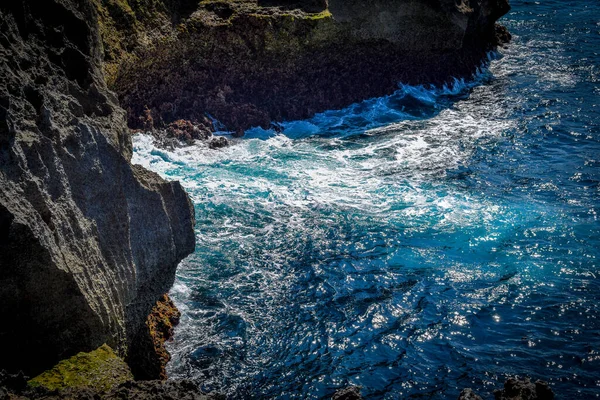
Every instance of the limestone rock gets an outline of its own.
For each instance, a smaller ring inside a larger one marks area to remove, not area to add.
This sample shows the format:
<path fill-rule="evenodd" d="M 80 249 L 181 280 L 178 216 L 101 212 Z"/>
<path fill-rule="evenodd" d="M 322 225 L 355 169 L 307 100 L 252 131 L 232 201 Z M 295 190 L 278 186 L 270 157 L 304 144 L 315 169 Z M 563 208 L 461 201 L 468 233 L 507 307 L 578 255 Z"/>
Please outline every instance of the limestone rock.
<path fill-rule="evenodd" d="M 156 301 L 171 287 L 178 262 L 195 248 L 193 208 L 180 183 L 164 181 L 157 175 L 130 163 L 132 143 L 125 121 L 125 112 L 118 106 L 117 99 L 107 88 L 102 72 L 102 50 L 94 7 L 89 0 L 23 0 L 0 2 L 0 320 L 0 367 L 15 371 L 21 369 L 32 376 L 81 351 L 90 351 L 106 343 L 124 357 L 138 345 L 133 339 L 145 326 L 146 318 Z"/>

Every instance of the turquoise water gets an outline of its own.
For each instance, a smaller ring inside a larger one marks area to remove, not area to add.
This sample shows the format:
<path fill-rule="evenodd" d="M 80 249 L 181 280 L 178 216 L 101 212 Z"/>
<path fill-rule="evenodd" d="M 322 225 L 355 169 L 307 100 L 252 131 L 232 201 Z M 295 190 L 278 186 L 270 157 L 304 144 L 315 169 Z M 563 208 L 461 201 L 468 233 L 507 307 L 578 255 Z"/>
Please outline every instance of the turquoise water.
<path fill-rule="evenodd" d="M 182 183 L 195 202 L 197 251 L 181 264 L 172 295 L 184 314 L 169 349 L 174 357 L 168 368 L 172 377 L 197 379 L 205 390 L 219 390 L 234 398 L 325 398 L 341 387 L 359 384 L 368 399 L 424 398 L 437 399 L 456 398 L 463 387 L 471 387 L 486 397 L 511 374 L 547 379 L 562 399 L 600 397 L 600 95 L 600 3 L 594 0 L 537 2 L 513 1 L 513 11 L 503 20 L 515 36 L 513 44 L 490 57 L 490 64 L 472 79 L 438 89 L 400 86 L 396 95 L 364 102 L 341 111 L 326 112 L 307 121 L 285 123 L 283 135 L 256 129 L 227 149 L 213 152 L 202 144 L 170 152 L 154 148 L 150 136 L 136 136 L 134 161 Z"/>

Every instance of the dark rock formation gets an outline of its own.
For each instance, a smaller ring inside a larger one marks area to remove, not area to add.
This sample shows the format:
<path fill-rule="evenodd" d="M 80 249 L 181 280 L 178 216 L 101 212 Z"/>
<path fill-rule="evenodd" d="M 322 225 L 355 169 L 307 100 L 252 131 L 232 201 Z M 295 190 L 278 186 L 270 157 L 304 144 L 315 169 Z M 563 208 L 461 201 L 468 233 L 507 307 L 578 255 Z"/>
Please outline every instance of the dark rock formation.
<path fill-rule="evenodd" d="M 119 358 L 109 346 L 105 345 L 91 352 L 87 353 L 82 352 L 66 360 L 61 361 L 51 369 L 28 381 L 29 388 L 42 388 L 49 391 L 58 391 L 70 388 L 87 388 L 101 393 L 109 391 L 115 386 L 133 380 L 133 376 L 131 371 L 127 364 L 120 358 Z"/>
<path fill-rule="evenodd" d="M 332 400 L 363 400 L 361 393 L 361 388 L 356 386 L 351 386 L 347 388 L 338 391 L 333 395 Z"/>
<path fill-rule="evenodd" d="M 553 400 L 555 396 L 552 390 L 546 382 L 539 380 L 533 383 L 528 379 L 509 378 L 504 385 L 504 389 L 495 391 L 494 394 L 496 400 Z"/>
<path fill-rule="evenodd" d="M 155 145 L 159 147 L 171 150 L 198 142 L 205 143 L 210 149 L 217 149 L 229 146 L 229 142 L 225 137 L 219 136 L 214 136 L 212 122 L 205 117 L 204 120 L 192 122 L 188 120 L 177 120 L 167 125 L 166 127 L 156 128 L 146 121 L 153 121 L 152 117 L 148 116 L 143 128 L 141 132 L 151 132 L 155 140 Z"/>
<path fill-rule="evenodd" d="M 547 383 L 539 380 L 533 383 L 529 379 L 509 378 L 504 385 L 504 389 L 495 391 L 494 396 L 496 400 L 554 400 L 554 393 Z M 457 400 L 483 400 L 480 396 L 474 393 L 472 389 L 464 389 Z"/>
<path fill-rule="evenodd" d="M 209 143 L 209 147 L 212 149 L 218 149 L 226 147 L 229 145 L 229 142 L 225 137 L 219 136 L 212 138 Z"/>
<path fill-rule="evenodd" d="M 135 340 L 146 344 L 136 348 L 143 352 L 139 353 L 131 352 L 128 356 L 129 363 L 134 374 L 139 378 L 149 378 L 158 377 L 162 379 L 167 379 L 166 369 L 166 365 L 170 360 L 170 356 L 165 347 L 165 343 L 172 339 L 174 327 L 179 323 L 180 313 L 168 295 L 165 295 L 156 303 L 146 321 L 147 329 L 141 330 Z M 153 347 L 154 351 L 142 351 Z M 144 363 L 139 361 L 144 359 Z"/>
<path fill-rule="evenodd" d="M 509 10 L 508 0 L 330 0 L 328 10 L 321 10 L 325 2 L 320 2 L 308 13 L 291 7 L 307 8 L 308 1 L 260 0 L 218 1 L 202 1 L 197 10 L 154 45 L 140 45 L 119 67 L 112 84 L 128 114 L 128 124 L 134 128 L 142 128 L 149 117 L 158 128 L 180 119 L 200 122 L 208 113 L 234 132 L 256 126 L 267 127 L 274 121 L 308 118 L 318 111 L 341 108 L 357 101 L 394 92 L 399 82 L 411 84 L 432 83 L 441 84 L 473 73 L 489 51 L 498 44 L 496 20 Z M 510 37 L 500 29 L 500 38 Z"/>
<path fill-rule="evenodd" d="M 224 400 L 225 398 L 217 394 L 205 394 L 193 383 L 189 381 L 156 381 L 129 381 L 114 387 L 106 392 L 96 390 L 90 387 L 78 387 L 59 390 L 48 390 L 42 387 L 38 388 L 29 388 L 21 390 L 0 386 L 0 399 L 21 400 L 32 400 L 36 399 L 51 400 L 121 400 L 125 399 L 132 400 Z"/>
<path fill-rule="evenodd" d="M 105 400 L 119 400 L 123 399 L 138 400 L 158 400 L 162 399 L 193 400 L 223 400 L 226 398 L 217 394 L 203 394 L 194 383 L 187 381 L 147 381 L 145 382 L 131 382 L 121 385 L 102 397 Z"/>
<path fill-rule="evenodd" d="M 473 392 L 473 390 L 469 388 L 463 390 L 460 394 L 458 398 L 458 400 L 483 400 L 480 396 Z"/>
<path fill-rule="evenodd" d="M 299 9 L 306 12 L 313 13 L 318 13 L 324 11 L 328 6 L 327 0 L 258 0 L 258 5 L 265 7 L 278 7 L 288 9 Z"/>
<path fill-rule="evenodd" d="M 510 8 L 507 0 L 478 1 L 474 0 L 434 0 L 424 1 L 402 0 L 329 0 L 329 9 L 337 21 L 347 24 L 354 35 L 363 39 L 387 40 L 395 43 L 397 47 L 406 51 L 457 51 L 474 41 L 493 42 L 495 21 L 508 12 Z"/>
<path fill-rule="evenodd" d="M 91 351 L 106 342 L 123 356 L 153 350 L 134 340 L 141 330 L 147 329 L 145 321 L 153 305 L 171 287 L 177 263 L 194 249 L 193 207 L 179 183 L 165 181 L 155 174 L 129 163 L 133 146 L 125 123 L 125 112 L 118 106 L 117 99 L 107 88 L 103 77 L 101 46 L 94 8 L 90 0 L 24 0 L 0 2 L 0 318 L 0 367 L 13 371 L 21 369 L 33 376 L 79 351 Z"/>
<path fill-rule="evenodd" d="M 169 399 L 210 400 L 225 399 L 217 394 L 205 394 L 201 392 L 197 385 L 189 381 L 178 381 L 174 380 L 166 381 L 134 381 L 132 372 L 125 362 L 116 355 L 108 345 L 104 345 L 89 353 L 80 353 L 59 363 L 51 369 L 30 380 L 21 373 L 13 375 L 8 374 L 4 371 L 0 371 L 0 400 L 57 399 L 88 399 L 92 400 L 105 399 L 110 400 L 115 399 Z M 169 301 L 164 299 L 160 303 L 164 305 Z"/>

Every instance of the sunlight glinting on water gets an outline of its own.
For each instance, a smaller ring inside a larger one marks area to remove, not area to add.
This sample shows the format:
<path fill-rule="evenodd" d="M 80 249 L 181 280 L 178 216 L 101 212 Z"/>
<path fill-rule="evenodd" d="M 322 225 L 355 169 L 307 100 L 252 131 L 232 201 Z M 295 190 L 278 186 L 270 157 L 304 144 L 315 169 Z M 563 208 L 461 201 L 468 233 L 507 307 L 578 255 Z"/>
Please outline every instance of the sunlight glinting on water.
<path fill-rule="evenodd" d="M 255 128 L 223 150 L 211 150 L 203 143 L 170 151 L 156 148 L 150 135 L 135 136 L 133 161 L 181 182 L 195 203 L 197 250 L 180 267 L 172 295 L 184 315 L 169 349 L 174 357 L 168 368 L 172 377 L 196 379 L 207 390 L 220 390 L 232 398 L 324 398 L 348 384 L 361 385 L 367 398 L 456 398 L 462 387 L 475 387 L 487 395 L 512 373 L 550 380 L 568 398 L 597 394 L 600 344 L 598 262 L 600 243 L 599 115 L 592 97 L 584 99 L 574 91 L 593 95 L 598 79 L 597 65 L 564 44 L 581 33 L 571 26 L 588 27 L 586 6 L 576 9 L 563 32 L 546 22 L 555 3 L 531 11 L 528 4 L 517 4 L 507 23 L 516 37 L 510 47 L 490 56 L 490 64 L 471 79 L 442 88 L 399 86 L 398 93 L 282 125 L 283 134 Z"/>

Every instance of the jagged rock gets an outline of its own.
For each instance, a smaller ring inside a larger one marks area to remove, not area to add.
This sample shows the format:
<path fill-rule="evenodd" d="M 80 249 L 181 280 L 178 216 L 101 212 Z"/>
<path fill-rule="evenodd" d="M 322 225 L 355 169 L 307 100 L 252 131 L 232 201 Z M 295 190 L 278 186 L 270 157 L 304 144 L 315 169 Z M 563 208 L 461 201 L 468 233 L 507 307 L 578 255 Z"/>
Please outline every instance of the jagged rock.
<path fill-rule="evenodd" d="M 81 353 L 59 363 L 51 369 L 28 381 L 22 374 L 10 375 L 4 371 L 0 371 L 0 400 L 27 400 L 31 399 L 58 400 L 97 400 L 101 399 L 112 400 L 130 399 L 141 400 L 225 400 L 224 396 L 217 394 L 204 394 L 194 382 L 183 380 L 155 381 L 134 381 L 132 372 L 124 361 L 117 356 L 108 346 L 104 345 L 94 351 L 87 353 Z M 168 319 L 172 317 L 172 309 L 167 298 L 163 298 L 158 308 L 170 309 L 164 317 Z"/>
<path fill-rule="evenodd" d="M 512 36 L 506 27 L 498 24 L 496 24 L 495 29 L 495 33 L 497 41 L 499 45 L 504 45 L 508 43 L 512 40 Z"/>
<path fill-rule="evenodd" d="M 174 328 L 179 322 L 181 314 L 169 296 L 166 293 L 155 305 L 147 319 L 146 323 L 148 330 L 142 330 L 135 340 L 147 344 L 140 347 L 141 350 L 152 347 L 154 351 L 139 353 L 130 353 L 127 358 L 133 361 L 130 362 L 132 370 L 136 376 L 153 377 L 158 377 L 162 379 L 167 379 L 166 366 L 171 358 L 165 347 L 165 343 L 172 339 Z M 144 360 L 141 364 L 138 360 Z"/>
<path fill-rule="evenodd" d="M 209 140 L 212 136 L 212 126 L 208 120 L 205 124 L 201 123 L 193 123 L 188 120 L 178 120 L 168 124 L 166 131 L 167 137 L 172 137 L 182 142 L 191 143 L 195 140 Z"/>
<path fill-rule="evenodd" d="M 354 35 L 364 39 L 388 40 L 407 51 L 455 51 L 461 49 L 469 41 L 475 39 L 480 35 L 487 40 L 492 39 L 496 20 L 510 10 L 508 0 L 497 0 L 490 2 L 483 2 L 476 0 L 439 0 L 431 1 L 391 0 L 329 0 L 329 9 L 337 21 L 348 24 Z"/>
<path fill-rule="evenodd" d="M 144 382 L 133 382 L 127 383 L 115 388 L 104 397 L 105 400 L 118 400 L 122 399 L 141 400 L 177 399 L 186 400 L 225 400 L 225 397 L 217 394 L 203 394 L 194 383 L 187 381 L 168 381 L 164 382 L 158 381 L 148 381 Z"/>
<path fill-rule="evenodd" d="M 178 119 L 199 120 L 208 114 L 224 124 L 226 129 L 235 132 L 257 126 L 268 128 L 273 121 L 303 119 L 323 110 L 341 108 L 363 99 L 389 94 L 395 90 L 399 82 L 410 84 L 441 84 L 474 73 L 489 51 L 498 44 L 495 22 L 509 10 L 508 0 L 330 0 L 328 9 L 315 14 L 302 11 L 312 1 L 244 0 L 230 2 L 202 1 L 195 11 L 161 40 L 152 45 L 137 46 L 131 55 L 124 58 L 112 83 L 128 113 L 128 124 L 135 129 L 147 124 L 146 107 L 151 110 L 154 124 L 167 124 Z M 322 0 L 311 12 L 324 8 Z"/>
<path fill-rule="evenodd" d="M 209 147 L 212 149 L 217 149 L 227 147 L 229 144 L 229 142 L 225 137 L 221 136 L 216 136 L 218 137 L 213 137 L 209 143 Z"/>
<path fill-rule="evenodd" d="M 0 386 L 0 399 L 21 400 L 32 400 L 36 399 L 51 400 L 121 400 L 125 399 L 132 400 L 225 400 L 224 396 L 217 394 L 205 394 L 199 390 L 198 386 L 189 381 L 179 381 L 172 380 L 168 381 L 128 381 L 114 387 L 108 391 L 98 391 L 89 387 L 73 387 L 60 390 L 49 390 L 42 387 L 32 388 L 22 391 L 16 392 Z"/>
<path fill-rule="evenodd" d="M 357 386 L 351 386 L 344 389 L 339 390 L 333 395 L 332 400 L 362 400 L 363 398 L 361 394 L 361 388 Z"/>
<path fill-rule="evenodd" d="M 125 121 L 125 112 L 118 106 L 117 99 L 107 88 L 102 72 L 102 55 L 96 15 L 91 0 L 24 0 L 0 2 L 0 317 L 0 367 L 13 371 L 21 369 L 32 376 L 81 351 L 90 351 L 106 343 L 123 355 L 153 350 L 134 340 L 141 330 L 147 329 L 145 321 L 153 305 L 172 286 L 177 263 L 195 248 L 193 206 L 179 183 L 166 181 L 141 167 L 131 165 L 132 143 Z"/>
<path fill-rule="evenodd" d="M 311 13 L 318 13 L 324 11 L 328 6 L 327 0 L 259 0 L 258 3 L 259 5 L 269 7 L 282 7 L 290 9 L 300 9 L 306 12 Z"/>
<path fill-rule="evenodd" d="M 458 398 L 458 400 L 483 400 L 480 396 L 473 392 L 473 390 L 469 388 L 463 390 L 460 394 Z"/>
<path fill-rule="evenodd" d="M 7 373 L 5 370 L 0 370 L 0 386 L 6 394 L 9 391 L 19 392 L 25 389 L 27 385 L 28 378 L 20 370 L 18 373 L 14 374 Z M 0 391 L 0 399 L 4 398 L 3 397 Z"/>
<path fill-rule="evenodd" d="M 552 390 L 546 382 L 539 380 L 533 383 L 528 379 L 509 378 L 504 385 L 504 389 L 495 391 L 494 394 L 496 400 L 554 400 L 554 394 Z"/>

